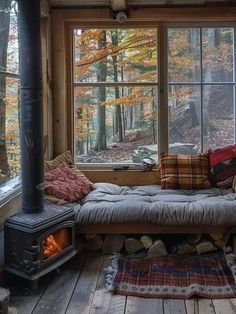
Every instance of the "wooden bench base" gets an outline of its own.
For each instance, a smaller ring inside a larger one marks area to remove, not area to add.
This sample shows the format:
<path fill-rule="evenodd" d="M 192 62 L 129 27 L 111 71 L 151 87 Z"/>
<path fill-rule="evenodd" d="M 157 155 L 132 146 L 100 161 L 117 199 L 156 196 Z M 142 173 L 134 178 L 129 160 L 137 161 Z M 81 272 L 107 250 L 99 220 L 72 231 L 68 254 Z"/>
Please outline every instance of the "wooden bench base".
<path fill-rule="evenodd" d="M 82 225 L 76 224 L 76 233 L 83 234 L 113 234 L 117 233 L 132 234 L 170 234 L 201 233 L 236 233 L 236 225 L 235 227 L 212 225 L 181 225 L 176 226 L 170 225 L 163 225 L 141 224 L 113 224 L 107 225 L 109 224 L 87 225 Z"/>

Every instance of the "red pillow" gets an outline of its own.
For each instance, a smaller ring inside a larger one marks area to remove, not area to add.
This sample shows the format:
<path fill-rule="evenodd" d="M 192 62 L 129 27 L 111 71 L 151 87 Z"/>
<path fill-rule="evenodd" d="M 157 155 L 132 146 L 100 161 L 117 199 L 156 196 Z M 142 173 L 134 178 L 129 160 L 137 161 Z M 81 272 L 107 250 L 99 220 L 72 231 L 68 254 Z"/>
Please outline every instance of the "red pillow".
<path fill-rule="evenodd" d="M 75 170 L 71 168 L 64 162 L 52 170 L 45 172 L 45 194 L 54 196 L 56 198 L 65 200 L 67 202 L 73 202 L 80 199 L 85 196 L 93 189 L 93 185 L 91 181 L 84 176 L 80 176 Z"/>
<path fill-rule="evenodd" d="M 236 174 L 236 145 L 231 145 L 226 147 L 214 150 L 209 151 L 210 173 L 209 177 L 212 183 L 218 187 L 220 187 L 227 188 L 232 186 L 233 179 Z"/>

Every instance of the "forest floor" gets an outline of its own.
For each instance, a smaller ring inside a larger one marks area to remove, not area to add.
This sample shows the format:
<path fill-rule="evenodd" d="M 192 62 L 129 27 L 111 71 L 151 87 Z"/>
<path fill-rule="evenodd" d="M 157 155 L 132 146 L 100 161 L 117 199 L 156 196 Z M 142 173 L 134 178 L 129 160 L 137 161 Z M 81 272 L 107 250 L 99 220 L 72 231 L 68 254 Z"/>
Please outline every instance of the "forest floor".
<path fill-rule="evenodd" d="M 138 147 L 143 146 L 152 145 L 153 143 L 152 136 L 146 131 L 137 131 L 128 135 L 127 134 L 125 141 L 121 143 L 115 143 L 108 145 L 108 149 L 99 152 L 97 156 L 101 157 L 107 161 L 105 162 L 125 162 L 132 163 L 132 156 L 134 152 Z"/>
<path fill-rule="evenodd" d="M 132 162 L 132 156 L 134 152 L 138 147 L 142 146 L 153 145 L 153 139 L 151 133 L 146 130 L 141 130 L 134 132 L 127 135 L 125 142 L 121 143 L 115 143 L 108 145 L 108 149 L 98 152 L 97 155 L 102 158 L 108 162 Z M 204 137 L 204 149 L 206 150 L 210 148 L 214 149 L 232 144 L 234 141 L 234 132 L 233 121 L 226 119 L 216 119 L 211 121 L 211 128 Z M 194 144 L 200 147 L 199 143 L 200 141 L 200 127 L 198 126 L 194 128 L 186 128 L 186 125 L 184 128 L 180 127 L 177 132 L 173 132 L 170 136 L 170 143 L 181 143 L 185 144 L 190 143 Z"/>

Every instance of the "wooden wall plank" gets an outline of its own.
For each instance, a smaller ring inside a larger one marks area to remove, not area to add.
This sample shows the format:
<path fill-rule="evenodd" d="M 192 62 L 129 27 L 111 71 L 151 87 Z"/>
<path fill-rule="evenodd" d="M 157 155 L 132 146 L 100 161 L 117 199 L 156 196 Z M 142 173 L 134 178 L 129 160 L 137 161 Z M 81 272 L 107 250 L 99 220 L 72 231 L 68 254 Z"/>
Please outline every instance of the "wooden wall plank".
<path fill-rule="evenodd" d="M 55 156 L 63 152 L 67 149 L 67 119 L 66 96 L 66 75 L 65 54 L 65 31 L 64 20 L 62 11 L 52 11 L 52 51 L 53 59 L 52 63 L 53 73 L 53 152 L 54 156 Z"/>
<path fill-rule="evenodd" d="M 155 8 L 142 8 L 130 9 L 129 14 L 128 20 L 125 25 L 129 25 L 130 22 L 140 21 L 138 22 L 146 21 L 153 22 L 151 21 L 162 22 L 200 22 L 215 21 L 213 22 L 225 21 L 236 22 L 236 7 L 224 7 L 220 6 L 218 7 L 185 7 L 173 8 L 169 7 Z M 80 8 L 78 9 L 52 9 L 52 12 L 58 11 L 63 12 L 63 18 L 68 21 L 84 21 L 88 20 L 92 22 L 96 20 L 99 21 L 106 21 L 110 20 L 113 26 L 117 26 L 117 22 L 113 20 L 111 12 L 109 8 L 85 9 Z"/>
<path fill-rule="evenodd" d="M 154 8 L 139 9 L 131 11 L 130 18 L 131 19 L 142 21 L 148 18 L 149 21 L 154 20 L 154 21 L 177 22 L 221 22 L 225 21 L 236 22 L 236 7 L 195 7 L 191 8 L 185 7 L 178 8 L 158 8 L 154 9 Z"/>

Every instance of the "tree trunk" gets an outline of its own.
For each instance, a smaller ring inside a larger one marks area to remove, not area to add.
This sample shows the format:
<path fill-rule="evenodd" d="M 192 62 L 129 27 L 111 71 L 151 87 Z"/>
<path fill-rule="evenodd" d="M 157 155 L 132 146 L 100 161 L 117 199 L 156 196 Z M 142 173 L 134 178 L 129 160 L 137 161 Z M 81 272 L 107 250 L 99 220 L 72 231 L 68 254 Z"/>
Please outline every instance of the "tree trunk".
<path fill-rule="evenodd" d="M 106 87 L 97 87 L 97 133 L 95 149 L 96 151 L 104 150 L 107 148 L 106 137 L 106 106 L 101 104 L 106 101 Z M 97 81 L 101 82 L 105 82 L 106 81 L 107 71 L 107 60 L 102 59 L 104 60 L 102 60 L 98 62 L 97 73 Z M 99 40 L 98 41 L 98 49 L 102 49 L 102 48 L 106 47 L 106 31 L 104 30 L 102 31 L 101 32 L 101 36 Z"/>
<path fill-rule="evenodd" d="M 118 132 L 119 138 L 119 142 L 124 142 L 123 135 L 122 118 L 121 105 L 116 105 L 116 120 L 115 118 L 116 126 L 115 130 L 117 134 Z M 113 55 L 112 58 L 113 68 L 114 78 L 114 82 L 118 82 L 118 76 L 117 59 L 117 55 Z M 118 31 L 116 30 L 111 33 L 112 41 L 112 43 L 114 46 L 118 44 Z M 119 92 L 119 88 L 117 87 L 115 87 L 115 99 L 119 99 L 120 97 Z"/>
<path fill-rule="evenodd" d="M 77 152 L 75 152 L 79 154 L 77 155 L 83 155 L 84 153 L 84 141 L 82 137 L 80 141 L 79 139 L 77 142 Z M 77 112 L 77 119 L 80 120 L 82 119 L 82 109 L 78 109 Z M 83 126 L 81 126 L 81 129 L 80 131 L 82 134 L 83 130 Z"/>
<path fill-rule="evenodd" d="M 203 99 L 204 104 L 203 105 L 203 113 L 204 117 L 203 124 L 203 131 L 204 135 L 208 135 L 207 134 L 210 129 L 210 123 L 209 110 L 209 106 L 211 93 L 211 89 L 210 86 L 207 92 L 205 92 Z M 207 43 L 206 49 L 213 49 L 215 46 L 215 33 L 216 29 L 214 28 L 208 30 Z M 211 65 L 209 65 L 205 67 L 205 76 L 204 78 L 205 82 L 211 82 L 212 80 L 212 69 Z"/>
<path fill-rule="evenodd" d="M 9 168 L 7 156 L 6 143 L 6 98 L 5 100 L 6 92 L 6 77 L 0 75 L 0 170 L 3 175 L 9 176 Z M 10 18 L 11 0 L 2 0 L 0 3 L 0 36 L 1 40 L 0 41 L 0 70 L 7 70 L 7 54 L 9 35 Z"/>

